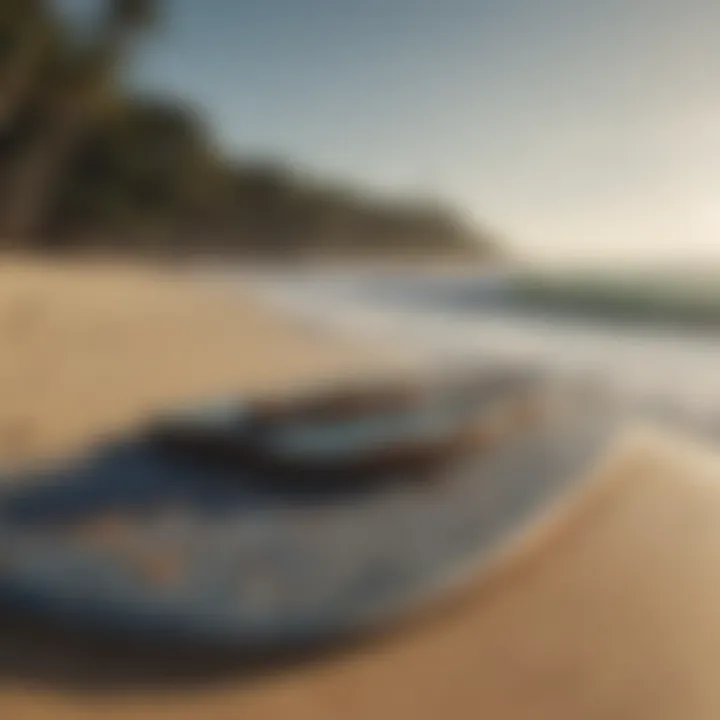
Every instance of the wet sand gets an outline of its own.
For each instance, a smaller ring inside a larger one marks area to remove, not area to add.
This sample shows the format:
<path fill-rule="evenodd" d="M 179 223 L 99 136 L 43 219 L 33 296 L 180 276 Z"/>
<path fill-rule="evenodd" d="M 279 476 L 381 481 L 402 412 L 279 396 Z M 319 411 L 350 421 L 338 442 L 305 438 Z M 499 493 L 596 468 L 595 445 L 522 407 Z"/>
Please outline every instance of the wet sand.
<path fill-rule="evenodd" d="M 541 529 L 520 539 L 490 575 L 442 610 L 393 634 L 303 665 L 288 665 L 266 674 L 233 667 L 203 679 L 179 671 L 167 681 L 154 683 L 153 659 L 147 660 L 147 682 L 97 684 L 92 679 L 102 665 L 112 665 L 106 651 L 66 638 L 42 639 L 40 631 L 24 632 L 9 627 L 0 634 L 0 717 L 42 720 L 169 718 L 344 720 L 367 718 L 433 719 L 440 717 L 516 719 L 634 718 L 720 718 L 720 686 L 715 677 L 720 660 L 720 576 L 715 569 L 720 552 L 720 458 L 698 445 L 659 434 L 629 432 L 594 473 L 587 492 Z M 312 336 L 255 306 L 240 294 L 231 302 L 225 294 L 201 290 L 167 272 L 94 265 L 58 268 L 14 261 L 0 264 L 0 459 L 7 464 L 64 454 L 103 434 L 128 427 L 157 407 L 210 394 L 253 389 L 388 362 L 381 348 L 359 347 Z"/>

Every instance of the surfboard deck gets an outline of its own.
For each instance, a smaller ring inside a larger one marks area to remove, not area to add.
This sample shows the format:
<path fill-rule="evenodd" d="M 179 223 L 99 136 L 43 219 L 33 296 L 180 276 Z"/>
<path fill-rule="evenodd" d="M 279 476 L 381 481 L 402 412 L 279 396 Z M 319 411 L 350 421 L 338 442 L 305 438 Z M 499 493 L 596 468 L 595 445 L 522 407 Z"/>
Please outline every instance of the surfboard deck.
<path fill-rule="evenodd" d="M 187 463 L 144 438 L 131 437 L 106 446 L 78 463 L 34 478 L 7 478 L 0 492 L 0 601 L 37 612 L 77 628 L 267 649 L 321 642 L 379 627 L 436 600 L 474 578 L 506 542 L 578 483 L 619 425 L 619 414 L 609 408 L 582 408 L 552 416 L 503 447 L 466 456 L 449 465 L 431 483 L 394 483 L 350 494 L 306 493 L 262 485 L 236 468 L 202 467 Z"/>

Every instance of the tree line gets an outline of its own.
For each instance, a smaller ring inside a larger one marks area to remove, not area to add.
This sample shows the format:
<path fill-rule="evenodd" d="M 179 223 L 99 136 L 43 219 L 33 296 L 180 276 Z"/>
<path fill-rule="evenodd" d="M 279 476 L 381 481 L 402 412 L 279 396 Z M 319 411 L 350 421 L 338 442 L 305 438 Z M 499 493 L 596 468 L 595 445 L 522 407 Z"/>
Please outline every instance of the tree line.
<path fill-rule="evenodd" d="M 159 0 L 98 0 L 98 20 L 82 33 L 48 0 L 0 0 L 0 244 L 13 249 L 47 251 L 107 250 L 114 252 L 177 254 L 215 253 L 266 256 L 286 256 L 408 254 L 494 256 L 495 244 L 451 207 L 427 200 L 403 201 L 364 194 L 313 178 L 278 163 L 245 161 L 220 151 L 210 128 L 196 109 L 174 98 L 144 97 L 130 92 L 122 84 L 122 66 L 130 57 L 136 40 L 158 28 L 162 7 Z"/>

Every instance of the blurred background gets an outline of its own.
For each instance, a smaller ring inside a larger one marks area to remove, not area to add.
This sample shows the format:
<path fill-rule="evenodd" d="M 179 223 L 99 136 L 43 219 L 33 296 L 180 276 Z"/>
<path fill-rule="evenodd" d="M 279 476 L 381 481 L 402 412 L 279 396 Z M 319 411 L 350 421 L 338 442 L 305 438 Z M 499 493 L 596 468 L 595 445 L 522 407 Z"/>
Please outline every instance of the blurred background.
<path fill-rule="evenodd" d="M 714 80 L 720 65 L 715 33 L 720 11 L 712 0 L 636 0 L 606 3 L 515 0 L 502 4 L 451 0 L 443 5 L 422 0 L 365 3 L 275 0 L 260 5 L 219 0 L 201 4 L 191 1 L 3 0 L 1 13 L 0 114 L 3 244 L 57 250 L 108 248 L 115 252 L 279 254 L 472 254 L 495 257 L 499 250 L 535 263 L 601 265 L 682 265 L 695 271 L 720 257 L 717 195 L 720 112 L 714 99 Z"/>
<path fill-rule="evenodd" d="M 227 254 L 243 258 L 303 259 L 312 256 L 382 255 L 493 256 L 498 248 L 456 207 L 429 189 L 381 192 L 377 182 L 351 183 L 354 173 L 315 172 L 311 161 L 305 167 L 297 161 L 319 149 L 321 159 L 333 146 L 340 167 L 358 153 L 378 153 L 371 138 L 352 137 L 363 128 L 356 120 L 359 100 L 381 78 L 375 51 L 369 48 L 367 73 L 354 58 L 351 65 L 362 74 L 352 81 L 337 34 L 347 32 L 374 45 L 374 30 L 344 19 L 327 3 L 310 2 L 304 10 L 286 2 L 273 2 L 262 10 L 240 3 L 217 0 L 209 4 L 152 0 L 85 1 L 81 0 L 4 0 L 0 12 L 0 159 L 2 244 L 9 249 L 59 252 L 96 251 L 169 256 Z M 317 95 L 334 92 L 346 82 L 347 105 L 330 114 Z M 359 14 L 358 20 L 386 25 L 380 6 Z M 314 77 L 322 42 L 329 43 L 323 70 Z M 314 146 L 309 131 L 327 142 L 326 152 Z M 378 99 L 367 97 L 369 113 L 380 110 Z M 328 83 L 328 71 L 337 77 Z"/>

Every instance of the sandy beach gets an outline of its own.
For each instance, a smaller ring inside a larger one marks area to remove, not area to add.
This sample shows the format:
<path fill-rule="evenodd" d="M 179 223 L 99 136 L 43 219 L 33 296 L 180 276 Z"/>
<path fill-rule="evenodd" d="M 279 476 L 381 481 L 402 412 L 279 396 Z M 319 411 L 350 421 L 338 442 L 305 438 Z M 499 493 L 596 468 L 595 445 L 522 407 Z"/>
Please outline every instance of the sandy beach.
<path fill-rule="evenodd" d="M 4 462 L 64 453 L 93 441 L 98 434 L 112 433 L 130 426 L 152 411 L 200 398 L 234 392 L 254 391 L 377 365 L 380 354 L 355 344 L 333 342 L 302 330 L 244 300 L 241 287 L 232 303 L 226 293 L 214 292 L 212 285 L 184 281 L 180 272 L 96 263 L 65 266 L 0 260 L 0 398 L 0 457 Z"/>
<path fill-rule="evenodd" d="M 523 540 L 498 568 L 443 611 L 392 635 L 312 663 L 250 678 L 242 669 L 203 683 L 175 679 L 174 687 L 88 689 L 66 676 L 81 677 L 102 659 L 82 648 L 61 644 L 45 655 L 17 638 L 0 639 L 0 716 L 10 720 L 167 719 L 321 720 L 481 718 L 508 720 L 597 718 L 710 719 L 720 718 L 720 687 L 715 676 L 720 660 L 720 579 L 715 568 L 720 547 L 720 458 L 705 448 L 660 434 L 640 432 L 623 438 L 594 475 L 590 488 L 558 522 Z M 251 302 L 238 288 L 237 298 L 197 285 L 173 271 L 91 263 L 62 266 L 7 259 L 0 262 L 0 461 L 7 466 L 59 456 L 85 447 L 101 435 L 129 428 L 156 409 L 208 395 L 254 390 L 394 362 L 383 350 L 312 334 Z"/>

